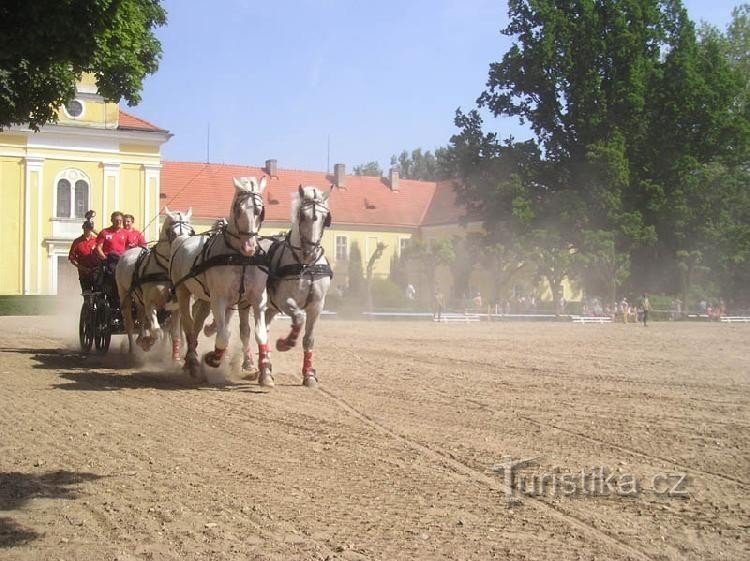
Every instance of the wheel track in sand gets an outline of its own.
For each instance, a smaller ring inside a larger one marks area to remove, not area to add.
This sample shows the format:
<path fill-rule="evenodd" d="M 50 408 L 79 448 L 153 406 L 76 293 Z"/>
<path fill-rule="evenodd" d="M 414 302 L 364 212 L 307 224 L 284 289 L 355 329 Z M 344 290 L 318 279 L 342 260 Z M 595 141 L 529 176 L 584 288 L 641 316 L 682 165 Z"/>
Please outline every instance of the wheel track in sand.
<path fill-rule="evenodd" d="M 721 472 L 702 469 L 687 465 L 673 459 L 640 451 L 605 440 L 596 438 L 574 430 L 543 422 L 528 416 L 517 415 L 516 418 L 531 424 L 556 430 L 578 437 L 583 438 L 591 442 L 617 450 L 633 456 L 645 459 L 655 463 L 667 463 L 679 469 L 706 476 L 718 478 L 732 483 L 746 489 L 750 488 L 749 484 L 740 479 Z M 456 362 L 460 362 L 473 366 L 489 367 L 496 371 L 501 372 L 505 367 L 481 361 L 475 361 L 463 359 L 450 359 Z M 491 408 L 493 404 L 470 398 L 464 398 L 469 402 L 484 408 Z M 373 361 L 364 358 L 357 354 L 346 350 L 361 362 L 376 368 L 377 366 Z M 431 385 L 430 390 L 448 399 L 455 399 L 455 397 Z M 444 361 L 424 361 L 436 364 L 445 364 Z M 732 427 L 737 426 L 733 424 L 727 424 Z M 529 370 L 515 367 L 520 370 Z"/>
<path fill-rule="evenodd" d="M 440 463 L 457 476 L 467 476 L 479 483 L 499 493 L 503 493 L 506 489 L 494 479 L 469 466 L 452 456 L 430 446 L 398 433 L 394 431 L 325 388 L 320 386 L 319 390 L 330 398 L 333 402 L 363 423 L 409 447 L 432 461 Z M 597 528 L 581 518 L 554 505 L 529 497 L 529 504 L 539 511 L 549 515 L 561 522 L 627 553 L 633 558 L 649 561 L 653 560 L 647 553 L 633 546 L 613 535 Z"/>

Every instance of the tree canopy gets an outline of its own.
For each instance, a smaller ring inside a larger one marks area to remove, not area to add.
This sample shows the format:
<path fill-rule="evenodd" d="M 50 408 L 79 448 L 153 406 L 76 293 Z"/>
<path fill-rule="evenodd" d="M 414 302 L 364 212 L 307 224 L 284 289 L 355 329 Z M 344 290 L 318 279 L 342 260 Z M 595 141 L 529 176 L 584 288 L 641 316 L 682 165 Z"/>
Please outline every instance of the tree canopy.
<path fill-rule="evenodd" d="M 359 176 L 364 176 L 381 177 L 383 173 L 379 163 L 376 161 L 372 161 L 356 166 L 353 169 L 354 175 Z"/>
<path fill-rule="evenodd" d="M 118 101 L 124 98 L 130 105 L 138 104 L 144 78 L 157 70 L 162 51 L 160 43 L 154 35 L 154 29 L 166 23 L 166 12 L 157 0 L 7 0 L 0 4 L 0 129 L 16 124 L 28 124 L 34 130 L 48 122 L 54 122 L 57 117 L 56 109 L 72 100 L 75 95 L 75 83 L 86 72 L 95 74 L 99 93 L 108 101 Z"/>
<path fill-rule="evenodd" d="M 748 168 L 750 152 L 750 115 L 747 102 L 748 5 L 737 8 L 726 34 L 707 27 L 697 31 L 680 1 L 638 0 L 581 0 L 573 3 L 554 0 L 508 0 L 509 25 L 503 32 L 515 41 L 499 62 L 491 63 L 486 88 L 477 100 L 478 108 L 455 114 L 459 133 L 452 137 L 445 160 L 451 173 L 461 179 L 456 190 L 460 201 L 484 222 L 490 244 L 507 243 L 509 233 L 528 250 L 554 290 L 562 269 L 569 278 L 578 278 L 590 292 L 607 286 L 606 297 L 616 290 L 679 292 L 686 255 L 702 254 L 702 264 L 718 284 L 717 290 L 741 300 L 750 300 L 748 285 L 740 286 L 749 275 Z M 483 110 L 495 117 L 515 117 L 529 126 L 535 138 L 522 144 L 484 131 Z"/>

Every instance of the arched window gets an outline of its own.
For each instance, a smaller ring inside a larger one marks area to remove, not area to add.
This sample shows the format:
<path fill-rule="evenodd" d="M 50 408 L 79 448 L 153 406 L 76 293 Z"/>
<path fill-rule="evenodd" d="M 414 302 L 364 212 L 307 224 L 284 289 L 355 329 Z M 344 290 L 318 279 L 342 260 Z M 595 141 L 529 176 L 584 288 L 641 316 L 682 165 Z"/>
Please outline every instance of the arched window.
<path fill-rule="evenodd" d="M 86 213 L 90 206 L 89 195 L 90 187 L 89 182 L 85 175 L 78 170 L 70 169 L 63 172 L 59 177 L 56 184 L 55 218 L 84 218 Z"/>
<path fill-rule="evenodd" d="M 75 218 L 83 218 L 88 209 L 89 193 L 89 187 L 87 182 L 81 179 L 78 179 L 75 184 L 75 197 L 74 202 Z"/>
<path fill-rule="evenodd" d="M 66 179 L 59 179 L 57 186 L 57 205 L 56 216 L 59 218 L 71 218 L 71 183 Z"/>

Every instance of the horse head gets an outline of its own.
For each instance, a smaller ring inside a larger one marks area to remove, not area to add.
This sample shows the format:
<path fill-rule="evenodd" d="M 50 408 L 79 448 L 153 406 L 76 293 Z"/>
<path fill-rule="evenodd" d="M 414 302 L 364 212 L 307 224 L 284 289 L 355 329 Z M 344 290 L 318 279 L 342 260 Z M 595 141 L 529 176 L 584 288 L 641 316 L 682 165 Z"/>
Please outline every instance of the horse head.
<path fill-rule="evenodd" d="M 176 239 L 180 237 L 192 235 L 195 233 L 193 228 L 190 223 L 192 212 L 192 207 L 185 212 L 179 211 L 170 211 L 166 206 L 164 209 L 165 219 L 161 231 L 159 239 L 168 241 L 170 244 Z"/>
<path fill-rule="evenodd" d="M 235 193 L 232 202 L 225 234 L 230 238 L 229 244 L 247 258 L 253 256 L 257 248 L 258 231 L 264 218 L 264 210 L 262 194 L 266 186 L 267 179 L 264 175 L 259 182 L 253 177 L 244 177 L 234 178 Z"/>
<path fill-rule="evenodd" d="M 293 207 L 292 228 L 295 242 L 302 251 L 302 261 L 306 264 L 314 263 L 319 257 L 321 253 L 320 247 L 325 228 L 331 225 L 331 214 L 328 201 L 331 192 L 321 190 L 313 186 L 304 186 L 300 184 L 298 188 L 298 197 Z"/>

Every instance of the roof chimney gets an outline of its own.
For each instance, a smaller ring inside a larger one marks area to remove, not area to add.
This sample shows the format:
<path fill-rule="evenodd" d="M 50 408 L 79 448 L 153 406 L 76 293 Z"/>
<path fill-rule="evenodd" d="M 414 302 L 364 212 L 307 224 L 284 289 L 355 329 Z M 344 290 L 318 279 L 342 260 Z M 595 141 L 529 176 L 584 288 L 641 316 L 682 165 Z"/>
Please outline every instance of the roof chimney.
<path fill-rule="evenodd" d="M 399 167 L 391 167 L 389 174 L 389 182 L 391 191 L 399 191 Z"/>
<path fill-rule="evenodd" d="M 268 159 L 265 163 L 265 170 L 267 174 L 271 177 L 277 177 L 277 159 Z"/>
<path fill-rule="evenodd" d="M 339 188 L 345 188 L 345 164 L 341 163 L 334 164 L 334 185 Z"/>

